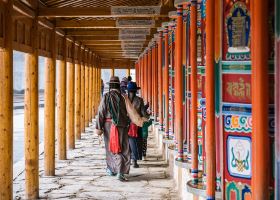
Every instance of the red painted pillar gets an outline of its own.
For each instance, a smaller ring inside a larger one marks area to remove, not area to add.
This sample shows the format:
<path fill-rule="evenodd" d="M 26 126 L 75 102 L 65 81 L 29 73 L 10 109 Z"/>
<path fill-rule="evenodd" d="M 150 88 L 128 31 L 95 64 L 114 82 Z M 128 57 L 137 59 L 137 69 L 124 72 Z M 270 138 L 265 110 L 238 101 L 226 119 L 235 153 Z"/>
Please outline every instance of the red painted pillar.
<path fill-rule="evenodd" d="M 268 119 L 268 94 L 269 90 L 268 85 L 268 37 L 268 1 L 255 0 L 251 1 L 252 5 L 252 42 L 253 40 L 251 51 L 252 49 L 252 126 L 253 124 L 252 131 L 252 199 L 259 200 L 269 199 L 269 165 L 270 161 L 269 148 Z"/>
<path fill-rule="evenodd" d="M 154 111 L 155 121 L 159 122 L 158 121 L 158 93 L 159 95 L 158 86 L 158 48 L 156 40 L 154 42 Z"/>
<path fill-rule="evenodd" d="M 165 25 L 164 28 L 164 40 L 165 50 L 164 54 L 165 56 L 164 74 L 164 84 L 165 108 L 165 136 L 168 140 L 169 136 L 169 55 L 168 50 L 169 46 L 168 41 L 168 25 Z"/>
<path fill-rule="evenodd" d="M 183 157 L 183 76 L 182 55 L 182 48 L 183 42 L 182 44 L 183 36 L 183 9 L 182 5 L 178 5 L 177 10 L 177 22 L 175 39 L 175 57 L 176 55 L 175 62 L 175 129 L 177 138 L 178 146 L 178 150 L 177 159 L 182 161 Z"/>
<path fill-rule="evenodd" d="M 149 80 L 148 75 L 149 77 L 148 72 L 149 63 L 148 65 L 149 61 L 149 57 L 148 52 L 149 54 L 149 50 L 147 47 L 145 55 L 145 94 L 146 102 L 149 102 L 148 94 L 148 92 L 149 94 L 148 89 Z"/>
<path fill-rule="evenodd" d="M 147 67 L 148 65 L 147 70 L 148 68 L 147 73 L 148 79 L 147 84 L 148 82 L 147 86 L 148 90 L 148 101 L 152 106 L 152 49 L 153 48 L 149 47 L 148 52 L 148 63 Z"/>
<path fill-rule="evenodd" d="M 197 130 L 197 89 L 198 91 L 197 82 L 197 2 L 196 0 L 192 0 L 191 3 L 191 20 L 190 27 L 191 31 L 190 36 L 190 45 L 191 53 L 190 57 L 191 61 L 191 125 L 192 143 L 191 147 L 192 157 L 192 166 L 191 171 L 194 183 L 198 183 L 198 151 Z"/>
<path fill-rule="evenodd" d="M 154 114 L 155 114 L 154 98 L 155 96 L 154 91 L 155 87 L 154 89 L 155 83 L 154 85 L 155 81 L 155 72 L 154 74 L 155 70 L 155 51 L 154 42 L 151 42 L 151 68 L 152 68 L 151 71 L 151 91 L 152 89 L 151 95 L 152 93 L 151 97 L 151 101 L 152 115 L 155 116 Z"/>
<path fill-rule="evenodd" d="M 163 129 L 163 79 L 162 62 L 162 39 L 163 33 L 161 29 L 159 30 L 158 47 L 158 80 L 159 88 L 158 86 L 159 103 L 159 109 L 158 113 L 159 119 L 160 131 L 164 130 Z"/>
<path fill-rule="evenodd" d="M 206 121 L 206 163 L 206 170 L 207 182 L 206 180 L 207 188 L 206 186 L 207 194 L 207 199 L 215 199 L 216 177 L 216 157 L 215 150 L 216 144 L 215 137 L 216 139 L 215 132 L 215 66 L 214 62 L 215 44 L 215 0 L 207 0 L 206 5 L 206 14 L 207 18 L 206 23 L 206 79 Z"/>

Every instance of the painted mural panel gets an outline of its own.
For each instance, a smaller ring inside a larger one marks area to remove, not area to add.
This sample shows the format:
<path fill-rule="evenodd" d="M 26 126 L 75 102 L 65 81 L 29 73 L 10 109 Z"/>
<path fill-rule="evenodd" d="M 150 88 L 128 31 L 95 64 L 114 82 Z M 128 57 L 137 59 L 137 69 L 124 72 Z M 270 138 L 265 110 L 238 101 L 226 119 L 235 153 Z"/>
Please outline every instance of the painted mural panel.
<path fill-rule="evenodd" d="M 251 98 L 251 49 L 251 26 L 250 5 L 250 1 L 244 0 L 224 0 L 223 9 L 223 46 L 221 83 L 222 91 L 221 95 L 223 123 L 221 134 L 223 139 L 223 145 L 224 181 L 224 198 L 227 200 L 243 200 L 251 199 L 251 189 L 252 163 L 252 144 L 251 137 L 252 133 Z"/>
<path fill-rule="evenodd" d="M 223 101 L 233 103 L 250 103 L 251 101 L 251 75 L 249 74 L 223 74 L 222 78 L 223 88 Z"/>
<path fill-rule="evenodd" d="M 224 0 L 224 13 L 223 17 L 224 21 L 223 42 L 223 60 L 238 61 L 250 60 L 251 58 L 250 47 L 251 29 L 250 6 L 250 1 L 242 0 Z"/>

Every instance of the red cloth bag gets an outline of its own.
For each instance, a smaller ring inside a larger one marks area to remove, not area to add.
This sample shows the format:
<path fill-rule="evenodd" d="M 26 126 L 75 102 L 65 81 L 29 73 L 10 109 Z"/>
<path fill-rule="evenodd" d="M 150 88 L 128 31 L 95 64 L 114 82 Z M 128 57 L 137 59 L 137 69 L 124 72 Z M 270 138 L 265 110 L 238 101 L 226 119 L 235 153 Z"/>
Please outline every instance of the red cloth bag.
<path fill-rule="evenodd" d="M 129 129 L 128 134 L 130 137 L 134 137 L 134 138 L 138 137 L 138 126 L 133 123 L 130 123 L 130 125 Z"/>
<path fill-rule="evenodd" d="M 118 131 L 117 126 L 116 127 L 113 123 L 111 126 L 110 133 L 110 140 L 109 147 L 110 151 L 114 154 L 117 154 L 121 152 L 121 147 L 119 141 L 119 135 Z"/>

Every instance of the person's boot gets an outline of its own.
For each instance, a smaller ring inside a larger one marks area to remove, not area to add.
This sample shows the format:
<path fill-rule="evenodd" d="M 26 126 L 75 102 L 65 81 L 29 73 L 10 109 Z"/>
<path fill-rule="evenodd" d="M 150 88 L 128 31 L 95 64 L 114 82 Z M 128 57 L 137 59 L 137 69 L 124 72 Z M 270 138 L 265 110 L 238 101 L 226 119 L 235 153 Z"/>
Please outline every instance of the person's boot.
<path fill-rule="evenodd" d="M 118 172 L 117 177 L 118 180 L 124 182 L 129 180 L 123 175 L 125 174 L 119 173 Z"/>
<path fill-rule="evenodd" d="M 137 160 L 133 160 L 133 167 L 135 168 L 139 168 L 139 166 L 137 162 Z"/>

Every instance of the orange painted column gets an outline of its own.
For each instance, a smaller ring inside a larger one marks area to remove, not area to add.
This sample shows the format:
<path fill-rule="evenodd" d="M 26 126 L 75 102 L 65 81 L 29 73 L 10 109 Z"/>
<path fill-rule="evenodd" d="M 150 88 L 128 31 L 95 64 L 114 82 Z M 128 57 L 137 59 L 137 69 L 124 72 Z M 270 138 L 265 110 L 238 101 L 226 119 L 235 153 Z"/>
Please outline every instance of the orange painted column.
<path fill-rule="evenodd" d="M 183 160 L 183 73 L 182 60 L 183 32 L 183 9 L 182 5 L 178 5 L 177 10 L 177 22 L 175 40 L 176 38 L 175 51 L 176 60 L 175 65 L 175 133 L 177 137 L 178 149 L 177 160 Z"/>
<path fill-rule="evenodd" d="M 143 98 L 146 103 L 146 91 L 145 87 L 146 73 L 146 68 L 145 70 L 146 64 L 146 56 L 145 49 L 143 53 L 143 58 L 141 59 L 143 59 L 142 74 L 142 80 L 143 78 L 142 82 L 142 86 L 141 90 L 143 97 Z"/>
<path fill-rule="evenodd" d="M 152 104 L 152 49 L 153 48 L 149 47 L 148 52 L 148 60 L 147 71 L 148 79 L 147 84 L 148 82 L 147 86 L 148 90 L 148 101 L 150 104 L 151 106 Z"/>
<path fill-rule="evenodd" d="M 151 81 L 149 85 L 150 89 L 151 89 L 151 93 L 150 100 L 151 106 L 152 116 L 154 116 L 154 100 L 153 102 L 154 96 L 154 51 L 153 42 L 151 42 L 151 79 L 150 79 Z"/>
<path fill-rule="evenodd" d="M 251 79 L 252 87 L 252 161 L 252 199 L 259 200 L 269 199 L 269 184 L 270 164 L 268 124 L 268 93 L 269 89 L 268 84 L 268 37 L 269 39 L 268 30 L 268 1 L 254 0 L 252 3 L 252 41 L 256 41 L 252 45 L 252 81 Z"/>
<path fill-rule="evenodd" d="M 158 47 L 158 79 L 158 83 L 159 87 L 158 88 L 159 106 L 158 115 L 159 119 L 160 131 L 163 131 L 163 79 L 162 62 L 162 38 L 163 34 L 162 29 L 159 30 Z"/>
<path fill-rule="evenodd" d="M 193 179 L 194 183 L 198 183 L 198 151 L 197 130 L 197 93 L 198 89 L 197 84 L 197 2 L 198 1 L 195 0 L 191 1 L 191 10 L 190 37 L 190 45 L 191 53 L 190 51 L 191 67 L 191 106 L 191 127 L 192 143 L 191 147 L 192 159 L 192 163 L 191 172 Z"/>
<path fill-rule="evenodd" d="M 154 114 L 156 122 L 158 122 L 158 98 L 159 100 L 158 95 L 159 95 L 158 86 L 158 78 L 159 80 L 158 73 L 158 46 L 156 40 L 154 43 L 155 46 L 154 51 L 154 60 L 155 58 L 154 65 L 154 72 L 155 76 L 154 83 Z"/>
<path fill-rule="evenodd" d="M 168 140 L 169 136 L 169 55 L 168 48 L 169 50 L 168 37 L 168 25 L 166 26 L 164 26 L 164 41 L 165 49 L 164 47 L 165 53 L 164 51 L 165 56 L 165 60 L 164 73 L 163 71 L 164 77 L 164 91 L 165 109 L 165 136 Z"/>
<path fill-rule="evenodd" d="M 147 47 L 145 55 L 145 83 L 144 81 L 145 89 L 145 96 L 146 102 L 149 102 L 148 95 L 148 59 L 149 61 L 148 56 L 149 58 L 148 53 L 149 51 Z"/>
<path fill-rule="evenodd" d="M 206 79 L 206 122 L 206 165 L 206 175 L 207 181 L 206 179 L 207 188 L 206 186 L 207 198 L 210 200 L 215 199 L 216 181 L 216 156 L 215 151 L 216 147 L 215 142 L 216 144 L 215 137 L 216 139 L 215 132 L 215 63 L 214 65 L 215 41 L 215 0 L 207 0 L 206 5 L 206 14 L 207 18 L 206 23 Z"/>

